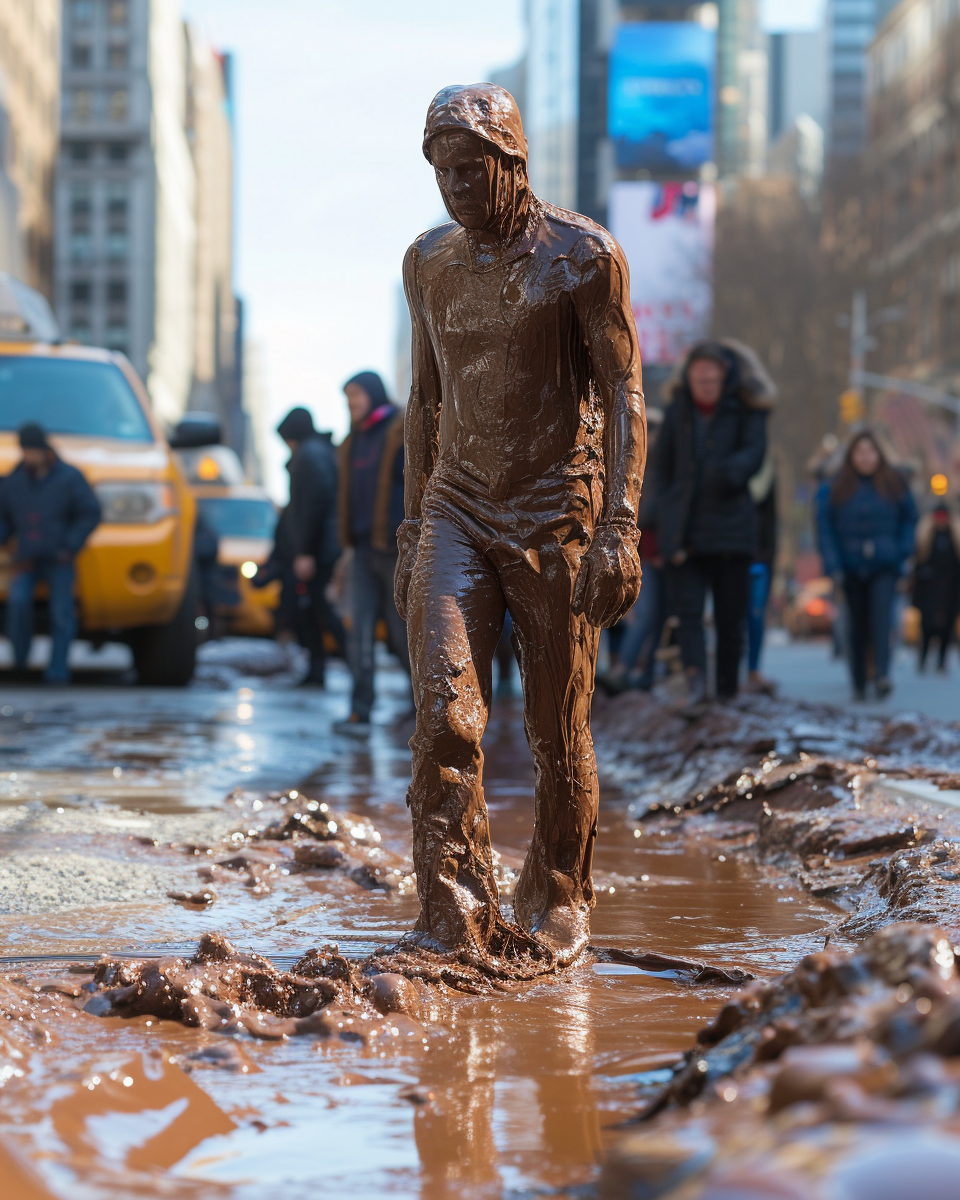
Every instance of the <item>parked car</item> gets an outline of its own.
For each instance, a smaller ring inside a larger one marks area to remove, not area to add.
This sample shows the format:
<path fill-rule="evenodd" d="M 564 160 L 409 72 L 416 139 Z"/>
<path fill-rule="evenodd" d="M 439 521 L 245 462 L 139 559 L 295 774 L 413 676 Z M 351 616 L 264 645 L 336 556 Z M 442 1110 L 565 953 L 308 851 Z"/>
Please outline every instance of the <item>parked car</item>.
<path fill-rule="evenodd" d="M 27 420 L 41 423 L 60 457 L 81 470 L 96 492 L 102 508 L 102 520 L 77 558 L 76 595 L 80 636 L 99 644 L 111 639 L 129 642 L 141 683 L 183 686 L 193 675 L 197 642 L 198 580 L 193 565 L 195 501 L 151 407 L 146 391 L 130 362 L 120 353 L 61 342 L 55 320 L 42 296 L 0 272 L 0 475 L 10 473 L 20 458 L 17 431 Z M 5 600 L 10 582 L 10 554 L 4 549 L 0 553 L 0 600 Z"/>
<path fill-rule="evenodd" d="M 784 624 L 791 636 L 796 638 L 831 635 L 837 615 L 837 605 L 833 594 L 834 590 L 832 579 L 822 575 L 804 584 L 794 598 L 784 606 Z"/>
<path fill-rule="evenodd" d="M 188 414 L 173 431 L 171 440 L 196 501 L 198 517 L 198 543 L 208 618 L 216 632 L 235 635 L 269 637 L 274 633 L 275 613 L 280 601 L 280 580 L 255 589 L 252 580 L 271 552 L 278 515 L 276 507 L 264 489 L 246 482 L 241 462 L 233 450 L 218 443 L 220 436 L 218 419 L 202 414 Z"/>

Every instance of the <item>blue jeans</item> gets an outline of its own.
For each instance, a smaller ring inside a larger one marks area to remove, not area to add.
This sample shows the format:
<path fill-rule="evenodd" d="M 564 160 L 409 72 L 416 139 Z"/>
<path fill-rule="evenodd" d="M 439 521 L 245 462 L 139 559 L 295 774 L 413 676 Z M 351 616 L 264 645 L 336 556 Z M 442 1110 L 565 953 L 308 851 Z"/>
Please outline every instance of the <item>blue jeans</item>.
<path fill-rule="evenodd" d="M 869 574 L 845 573 L 844 588 L 847 606 L 850 668 L 855 690 L 862 692 L 866 684 L 868 647 L 872 650 L 874 680 L 886 680 L 889 672 L 893 621 L 894 598 L 900 572 L 893 568 L 879 570 Z"/>
<path fill-rule="evenodd" d="M 70 644 L 76 634 L 73 591 L 75 571 L 73 561 L 63 563 L 48 559 L 38 559 L 21 569 L 12 579 L 7 602 L 7 635 L 12 644 L 16 667 L 22 669 L 27 665 L 33 634 L 34 589 L 39 581 L 46 582 L 49 592 L 48 608 L 52 639 L 52 650 L 50 663 L 43 677 L 49 682 L 69 682 L 70 674 L 67 659 Z"/>
<path fill-rule="evenodd" d="M 375 698 L 374 685 L 375 635 L 378 619 L 382 617 L 386 622 L 389 648 L 409 673 L 409 664 L 406 627 L 394 604 L 393 582 L 397 559 L 397 552 L 388 552 L 361 545 L 355 548 L 352 569 L 352 626 L 348 640 L 348 650 L 353 680 L 352 712 L 365 722 L 369 721 Z"/>
<path fill-rule="evenodd" d="M 758 671 L 763 644 L 765 628 L 765 613 L 770 591 L 771 575 L 769 564 L 755 561 L 750 568 L 750 595 L 748 613 L 748 668 L 750 672 Z"/>

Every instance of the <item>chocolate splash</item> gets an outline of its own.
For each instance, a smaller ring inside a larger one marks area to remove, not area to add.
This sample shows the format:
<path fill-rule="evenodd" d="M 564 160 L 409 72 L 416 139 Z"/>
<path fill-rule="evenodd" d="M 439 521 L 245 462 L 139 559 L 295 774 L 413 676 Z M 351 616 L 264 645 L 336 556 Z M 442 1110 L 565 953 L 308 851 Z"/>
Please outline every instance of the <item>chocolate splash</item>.
<path fill-rule="evenodd" d="M 406 519 L 401 527 L 396 589 L 398 610 L 407 618 L 417 713 L 409 803 L 412 810 L 414 858 L 421 912 L 415 930 L 397 952 L 426 958 L 428 971 L 451 955 L 451 969 L 507 978 L 547 973 L 576 958 L 587 945 L 594 894 L 590 868 L 597 829 L 598 787 L 589 720 L 600 627 L 612 624 L 636 599 L 640 581 L 636 516 L 645 455 L 645 427 L 639 353 L 623 252 L 607 232 L 588 219 L 542 202 L 529 190 L 525 139 L 516 102 L 503 88 L 483 84 L 441 90 L 429 108 L 423 146 L 453 222 L 423 234 L 405 255 L 404 282 L 412 323 L 412 387 L 406 415 Z M 523 680 L 526 733 L 537 767 L 535 831 L 515 893 L 513 924 L 500 910 L 482 782 L 481 743 L 491 704 L 492 658 L 509 610 Z"/>

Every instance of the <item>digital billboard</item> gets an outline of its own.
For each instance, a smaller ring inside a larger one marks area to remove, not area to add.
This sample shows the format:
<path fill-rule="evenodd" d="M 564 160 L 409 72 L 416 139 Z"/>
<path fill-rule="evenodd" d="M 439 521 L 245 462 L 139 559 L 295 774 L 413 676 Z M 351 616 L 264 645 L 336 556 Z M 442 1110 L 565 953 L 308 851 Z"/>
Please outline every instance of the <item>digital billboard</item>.
<path fill-rule="evenodd" d="M 680 362 L 692 343 L 708 334 L 711 322 L 713 289 L 712 280 L 716 193 L 713 184 L 634 182 L 614 182 L 609 197 L 609 227 L 626 254 L 630 270 L 631 300 L 638 331 L 642 358 L 649 364 L 668 365 Z"/>
<path fill-rule="evenodd" d="M 689 171 L 713 159 L 715 32 L 692 22 L 643 22 L 620 26 L 610 55 L 608 81 L 608 133 L 614 145 L 617 165 L 622 168 Z"/>

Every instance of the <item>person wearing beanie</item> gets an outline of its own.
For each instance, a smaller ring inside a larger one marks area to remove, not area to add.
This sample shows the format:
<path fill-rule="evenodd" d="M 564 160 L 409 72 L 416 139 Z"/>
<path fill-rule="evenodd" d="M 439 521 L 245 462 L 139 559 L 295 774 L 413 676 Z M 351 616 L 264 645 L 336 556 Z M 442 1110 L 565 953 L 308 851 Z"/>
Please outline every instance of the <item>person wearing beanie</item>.
<path fill-rule="evenodd" d="M 7 635 L 12 644 L 16 670 L 26 670 L 33 635 L 34 593 L 38 581 L 47 583 L 52 646 L 51 660 L 43 676 L 48 683 L 69 683 L 68 652 L 76 631 L 73 589 L 76 557 L 102 517 L 99 502 L 81 471 L 61 460 L 47 440 L 45 429 L 31 421 L 20 428 L 21 463 L 0 484 L 0 545 L 14 540 L 12 576 L 7 603 Z"/>
<path fill-rule="evenodd" d="M 296 635 L 310 656 L 310 665 L 302 685 L 324 687 L 326 656 L 323 638 L 324 629 L 331 633 L 340 647 L 344 647 L 345 637 L 341 621 L 327 598 L 326 593 L 340 550 L 337 534 L 337 463 L 331 434 L 318 432 L 307 409 L 297 406 L 285 416 L 276 430 L 292 452 L 287 467 L 290 478 L 290 501 L 278 524 L 275 556 L 279 562 L 286 602 L 281 605 L 282 610 L 291 614 Z"/>
<path fill-rule="evenodd" d="M 350 733 L 368 732 L 375 695 L 374 674 L 374 649 L 376 625 L 381 617 L 386 623 L 389 647 L 409 673 L 406 628 L 397 611 L 394 599 L 394 576 L 397 560 L 397 530 L 404 517 L 403 484 L 403 414 L 389 399 L 381 377 L 373 371 L 363 371 L 344 384 L 351 420 L 351 432 L 340 447 L 339 524 L 341 545 L 353 548 L 351 587 L 352 625 L 349 641 L 353 688 L 350 717 L 339 727 Z"/>

